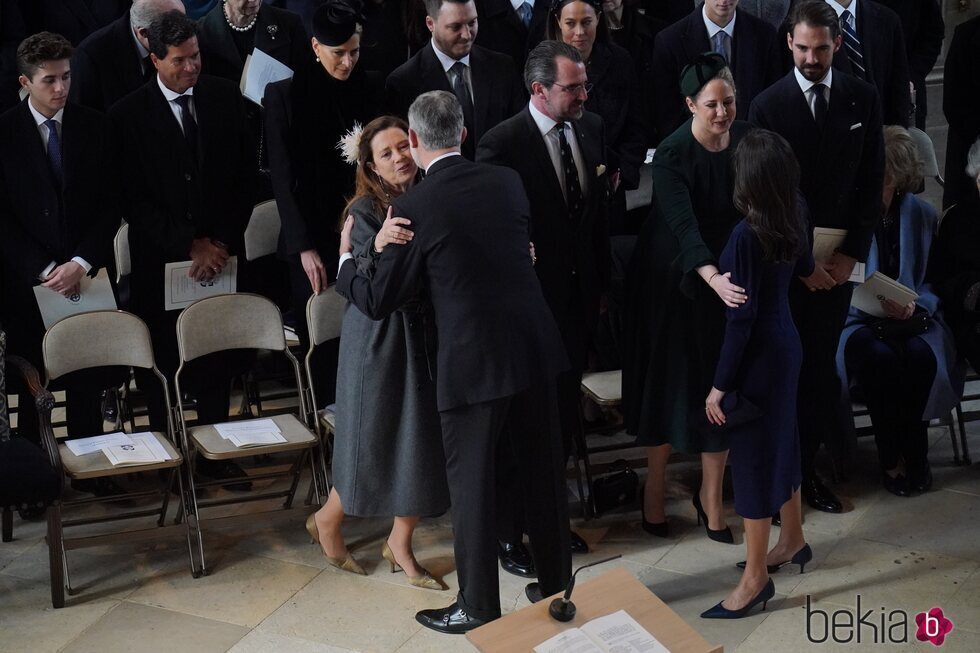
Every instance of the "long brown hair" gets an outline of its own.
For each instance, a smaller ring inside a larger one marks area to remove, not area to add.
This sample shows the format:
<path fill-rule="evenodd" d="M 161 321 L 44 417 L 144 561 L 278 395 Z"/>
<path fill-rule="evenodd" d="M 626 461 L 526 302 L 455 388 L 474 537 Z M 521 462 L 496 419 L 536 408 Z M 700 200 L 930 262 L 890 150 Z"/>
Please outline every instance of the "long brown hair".
<path fill-rule="evenodd" d="M 386 211 L 391 199 L 391 189 L 384 183 L 376 172 L 368 167 L 367 163 L 373 163 L 372 141 L 375 136 L 390 128 L 398 128 L 408 134 L 408 124 L 402 119 L 395 116 L 385 115 L 374 119 L 362 128 L 358 144 L 354 194 L 349 199 L 340 218 L 341 222 L 346 218 L 353 204 L 365 197 L 369 197 L 375 209 L 382 214 Z"/>
<path fill-rule="evenodd" d="M 738 145 L 734 153 L 735 183 L 733 200 L 736 208 L 746 216 L 746 221 L 760 239 L 766 261 L 778 263 L 792 261 L 802 253 L 805 241 L 797 203 L 800 174 L 799 164 L 788 142 L 781 135 L 768 130 L 756 129 L 749 132 Z"/>

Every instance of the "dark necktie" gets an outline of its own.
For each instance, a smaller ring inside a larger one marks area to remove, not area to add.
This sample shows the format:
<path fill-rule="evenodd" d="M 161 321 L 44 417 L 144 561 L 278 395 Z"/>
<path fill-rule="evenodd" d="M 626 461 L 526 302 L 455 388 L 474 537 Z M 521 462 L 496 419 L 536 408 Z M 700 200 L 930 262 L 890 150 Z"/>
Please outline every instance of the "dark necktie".
<path fill-rule="evenodd" d="M 61 187 L 63 179 L 63 164 L 61 143 L 57 128 L 57 121 L 50 119 L 42 123 L 48 128 L 48 140 L 47 153 L 50 166 L 58 187 Z"/>
<path fill-rule="evenodd" d="M 558 136 L 562 164 L 564 171 L 566 203 L 568 208 L 570 219 L 577 222 L 581 217 L 583 206 L 583 197 L 577 168 L 565 135 L 565 129 L 566 123 L 558 123 L 554 128 Z"/>
<path fill-rule="evenodd" d="M 845 10 L 840 14 L 840 20 L 844 46 L 855 75 L 862 79 L 867 79 L 861 43 L 856 32 L 851 24 L 852 16 L 851 11 Z"/>
<path fill-rule="evenodd" d="M 725 31 L 720 30 L 711 38 L 713 51 L 720 54 L 725 57 L 726 62 L 731 62 L 730 43 L 730 37 Z"/>
<path fill-rule="evenodd" d="M 825 122 L 828 109 L 828 104 L 825 93 L 826 85 L 819 82 L 812 87 L 813 95 L 813 105 L 814 119 L 818 126 L 822 127 Z"/>
<path fill-rule="evenodd" d="M 533 10 L 532 6 L 527 2 L 523 2 L 517 9 L 521 21 L 525 29 L 529 28 L 532 16 Z"/>
<path fill-rule="evenodd" d="M 468 140 L 475 137 L 473 129 L 473 118 L 474 110 L 471 93 L 464 74 L 467 67 L 464 63 L 457 61 L 450 67 L 450 72 L 454 74 L 453 85 L 453 91 L 460 103 L 463 111 L 464 119 L 464 123 L 469 133 Z"/>
<path fill-rule="evenodd" d="M 187 95 L 182 95 L 174 100 L 181 107 L 181 121 L 184 138 L 189 150 L 194 158 L 197 159 L 198 126 L 196 121 L 191 112 L 190 105 L 191 96 Z"/>

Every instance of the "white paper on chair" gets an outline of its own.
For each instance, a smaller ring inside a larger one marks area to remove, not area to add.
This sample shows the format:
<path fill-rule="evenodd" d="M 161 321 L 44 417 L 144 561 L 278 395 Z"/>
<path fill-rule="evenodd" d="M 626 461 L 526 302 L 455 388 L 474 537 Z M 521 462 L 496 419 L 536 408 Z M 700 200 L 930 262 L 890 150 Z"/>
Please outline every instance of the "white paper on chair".
<path fill-rule="evenodd" d="M 262 105 L 266 88 L 268 84 L 293 77 L 294 71 L 290 68 L 258 48 L 254 48 L 251 54 L 247 56 L 240 82 L 240 86 L 243 96 L 257 104 Z"/>
<path fill-rule="evenodd" d="M 231 435 L 227 440 L 239 448 L 243 448 L 282 443 L 288 442 L 280 433 L 265 431 L 254 431 L 256 432 L 236 433 Z"/>
<path fill-rule="evenodd" d="M 71 315 L 100 310 L 115 310 L 117 306 L 106 271 L 102 268 L 95 277 L 84 276 L 79 283 L 79 293 L 67 297 L 51 289 L 38 285 L 33 288 L 37 303 L 41 314 L 45 329 L 49 329 L 57 322 Z"/>
<path fill-rule="evenodd" d="M 611 651 L 618 653 L 670 653 L 661 643 L 637 622 L 624 609 L 614 613 L 594 619 L 579 627 L 566 630 L 535 647 L 535 653 L 605 653 Z"/>
<path fill-rule="evenodd" d="M 131 438 L 127 433 L 118 432 L 108 434 L 78 439 L 66 440 L 65 443 L 69 450 L 76 456 L 81 456 L 86 455 L 100 451 L 108 446 L 133 443 Z"/>
<path fill-rule="evenodd" d="M 237 447 L 244 447 L 257 446 L 288 442 L 281 434 L 281 430 L 272 419 L 257 419 L 238 422 L 215 424 L 214 427 L 221 437 L 229 441 Z"/>
<path fill-rule="evenodd" d="M 102 449 L 107 458 L 113 466 L 117 466 L 138 465 L 159 462 L 163 461 L 143 441 L 134 441 L 129 444 L 124 444 L 112 445 Z"/>
<path fill-rule="evenodd" d="M 165 296 L 164 307 L 166 311 L 181 310 L 199 299 L 224 294 L 235 293 L 237 289 L 237 257 L 232 256 L 228 260 L 222 271 L 209 281 L 196 281 L 187 275 L 194 263 L 190 261 L 167 263 L 165 267 Z"/>
<path fill-rule="evenodd" d="M 130 438 L 136 443 L 142 443 L 154 454 L 157 459 L 161 461 L 172 460 L 173 458 L 154 435 L 148 432 L 133 433 Z"/>

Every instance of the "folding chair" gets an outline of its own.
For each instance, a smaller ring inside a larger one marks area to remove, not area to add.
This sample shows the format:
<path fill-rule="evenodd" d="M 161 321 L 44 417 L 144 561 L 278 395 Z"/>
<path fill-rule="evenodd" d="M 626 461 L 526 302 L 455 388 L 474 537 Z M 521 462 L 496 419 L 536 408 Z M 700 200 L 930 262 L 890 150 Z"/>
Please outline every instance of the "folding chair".
<path fill-rule="evenodd" d="M 180 473 L 183 457 L 174 445 L 173 422 L 168 418 L 167 433 L 152 432 L 152 437 L 170 459 L 164 461 L 115 467 L 102 452 L 77 456 L 64 444 L 58 444 L 51 429 L 51 403 L 37 402 L 42 441 L 56 469 L 70 478 L 78 480 L 102 478 L 140 472 L 166 470 L 166 483 L 157 490 L 130 492 L 114 496 L 64 500 L 50 507 L 47 514 L 53 602 L 56 608 L 64 605 L 64 590 L 72 595 L 66 551 L 124 541 L 159 540 L 171 529 L 183 529 L 193 572 L 194 560 L 190 533 L 187 525 L 164 527 L 171 491 L 176 476 L 179 491 L 183 494 L 183 480 Z M 138 367 L 152 370 L 167 394 L 167 381 L 155 366 L 148 328 L 140 318 L 123 311 L 97 311 L 68 317 L 53 325 L 45 335 L 42 346 L 47 383 L 75 371 L 108 366 Z M 64 528 L 143 517 L 157 515 L 156 527 L 71 538 L 65 536 Z M 155 497 L 161 501 L 159 507 L 128 510 L 103 516 L 83 516 L 64 520 L 64 512 L 75 507 L 99 503 L 106 504 Z"/>
<path fill-rule="evenodd" d="M 334 287 L 329 287 L 318 295 L 311 296 L 307 303 L 306 310 L 310 342 L 310 347 L 305 357 L 307 405 L 310 411 L 310 419 L 316 426 L 317 433 L 321 441 L 321 465 L 326 475 L 327 466 L 329 439 L 335 432 L 335 415 L 329 407 L 320 408 L 315 395 L 311 361 L 317 346 L 341 336 L 343 319 L 347 304 L 346 300 L 337 293 Z M 329 490 L 329 482 L 325 474 L 323 487 Z"/>
<path fill-rule="evenodd" d="M 276 200 L 268 200 L 258 204 L 254 208 L 244 234 L 246 260 L 252 261 L 277 251 L 279 233 L 281 228 L 281 222 Z"/>
<path fill-rule="evenodd" d="M 223 479 L 206 482 L 195 481 L 192 472 L 188 476 L 187 513 L 192 516 L 200 553 L 200 567 L 196 572 L 207 574 L 200 512 L 202 508 L 268 499 L 284 498 L 283 508 L 289 510 L 292 506 L 301 471 L 309 453 L 320 442 L 310 428 L 307 410 L 303 396 L 299 396 L 300 419 L 290 413 L 269 417 L 277 426 L 286 442 L 242 448 L 223 438 L 212 424 L 188 425 L 184 413 L 181 379 L 186 364 L 208 354 L 235 349 L 269 350 L 282 353 L 292 365 L 297 387 L 302 387 L 299 363 L 286 346 L 279 309 L 268 298 L 248 293 L 215 296 L 197 301 L 181 311 L 177 323 L 179 365 L 174 382 L 177 399 L 177 422 L 184 451 L 193 464 L 192 452 L 211 460 L 228 460 L 286 452 L 295 452 L 299 454 L 289 470 L 247 475 L 242 479 L 251 481 L 291 477 L 289 489 L 251 492 L 245 497 L 218 498 L 202 501 L 197 495 L 201 488 L 226 485 L 235 480 Z M 313 487 L 318 503 L 320 498 L 319 477 L 315 456 L 310 456 L 313 475 Z M 241 424 L 258 421 L 252 419 L 236 422 Z"/>

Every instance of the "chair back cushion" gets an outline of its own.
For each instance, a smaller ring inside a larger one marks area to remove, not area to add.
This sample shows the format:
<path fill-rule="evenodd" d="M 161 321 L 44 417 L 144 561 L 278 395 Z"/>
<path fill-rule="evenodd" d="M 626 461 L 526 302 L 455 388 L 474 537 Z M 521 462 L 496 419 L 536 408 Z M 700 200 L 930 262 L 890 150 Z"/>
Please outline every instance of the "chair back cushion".
<path fill-rule="evenodd" d="M 247 293 L 237 293 L 214 296 L 197 301 L 184 309 L 178 317 L 177 328 L 178 345 L 181 362 L 190 361 L 205 355 L 221 351 L 236 349 L 261 349 L 279 351 L 285 350 L 286 346 L 281 316 L 278 307 L 266 297 Z"/>
<path fill-rule="evenodd" d="M 335 287 L 331 286 L 318 295 L 311 296 L 307 304 L 307 319 L 311 345 L 316 346 L 333 339 L 340 337 L 344 314 L 347 304 L 346 300 L 336 292 Z"/>
<path fill-rule="evenodd" d="M 149 331 L 146 325 L 139 317 L 124 311 L 96 311 L 71 316 L 56 323 L 45 334 L 43 342 L 43 355 L 48 381 L 74 371 L 96 367 L 115 366 L 150 368 L 154 366 L 153 351 Z"/>
<path fill-rule="evenodd" d="M 268 200 L 255 206 L 244 234 L 246 258 L 250 261 L 276 252 L 281 225 L 279 211 L 275 200 Z"/>

